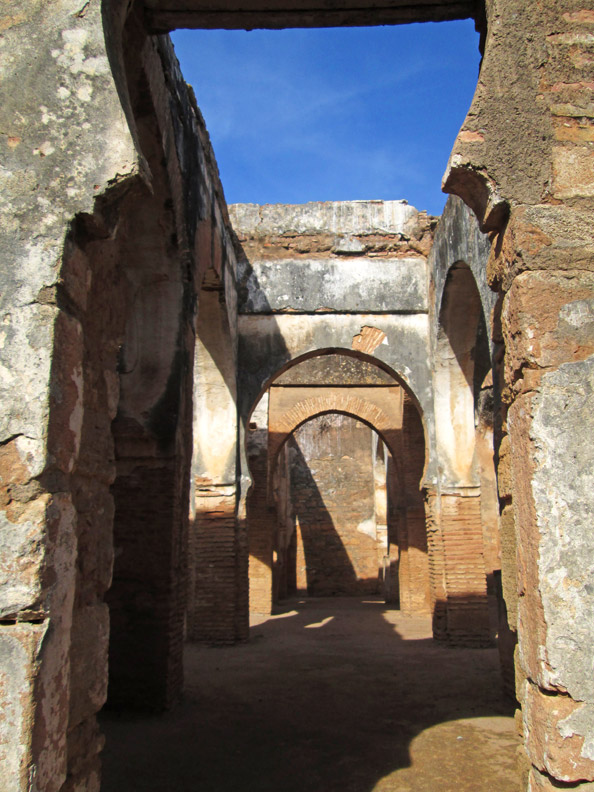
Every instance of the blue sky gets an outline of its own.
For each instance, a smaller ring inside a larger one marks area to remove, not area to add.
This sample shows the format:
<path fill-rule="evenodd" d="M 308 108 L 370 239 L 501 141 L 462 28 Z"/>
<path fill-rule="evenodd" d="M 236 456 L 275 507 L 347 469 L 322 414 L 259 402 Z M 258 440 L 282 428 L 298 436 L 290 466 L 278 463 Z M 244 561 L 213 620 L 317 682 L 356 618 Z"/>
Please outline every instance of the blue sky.
<path fill-rule="evenodd" d="M 439 215 L 446 200 L 439 187 L 454 140 L 468 110 L 476 84 L 479 64 L 478 39 L 472 20 L 460 22 L 386 27 L 269 31 L 176 31 L 172 36 L 185 79 L 193 86 L 210 134 L 228 202 L 295 203 L 318 200 L 405 199 L 418 208 Z"/>

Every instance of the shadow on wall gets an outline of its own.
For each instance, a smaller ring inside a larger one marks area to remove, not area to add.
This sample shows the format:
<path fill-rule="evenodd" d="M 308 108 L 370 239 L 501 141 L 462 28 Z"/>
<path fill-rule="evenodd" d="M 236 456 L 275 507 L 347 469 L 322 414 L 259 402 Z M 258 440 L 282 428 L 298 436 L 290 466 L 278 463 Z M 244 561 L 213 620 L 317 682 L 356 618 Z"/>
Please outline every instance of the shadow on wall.
<path fill-rule="evenodd" d="M 191 791 L 241 792 L 386 792 L 393 790 L 480 792 L 515 792 L 515 753 L 517 742 L 510 704 L 501 696 L 496 650 L 452 649 L 431 640 L 430 620 L 401 615 L 374 599 L 326 598 L 289 601 L 278 616 L 252 627 L 250 643 L 232 648 L 187 647 L 186 658 L 190 683 L 182 710 L 153 720 L 104 719 L 107 736 L 103 792 Z"/>
<path fill-rule="evenodd" d="M 290 489 L 295 521 L 295 554 L 291 554 L 295 567 L 295 591 L 315 597 L 380 593 L 377 572 L 377 544 L 375 539 L 359 531 L 359 525 L 373 522 L 373 472 L 370 452 L 366 459 L 358 459 L 354 449 L 346 447 L 339 453 L 340 434 L 357 422 L 345 416 L 320 416 L 305 424 L 289 439 Z M 307 448 L 313 439 L 321 449 L 306 458 L 301 446 Z M 344 438 L 345 446 L 353 445 L 351 433 Z M 365 431 L 365 440 L 370 434 L 371 430 L 359 424 Z M 292 577 L 293 570 L 289 569 L 288 574 Z"/>

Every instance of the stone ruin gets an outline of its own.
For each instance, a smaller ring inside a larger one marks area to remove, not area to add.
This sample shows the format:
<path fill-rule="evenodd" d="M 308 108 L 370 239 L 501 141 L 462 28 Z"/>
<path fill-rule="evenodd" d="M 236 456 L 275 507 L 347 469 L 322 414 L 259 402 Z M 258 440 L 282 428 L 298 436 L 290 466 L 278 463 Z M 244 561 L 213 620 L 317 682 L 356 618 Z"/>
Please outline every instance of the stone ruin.
<path fill-rule="evenodd" d="M 225 644 L 247 639 L 250 611 L 265 614 L 286 591 L 376 591 L 408 611 L 431 613 L 435 639 L 476 647 L 492 641 L 487 599 L 500 593 L 499 639 L 503 677 L 518 699 L 524 738 L 520 767 L 521 786 L 531 792 L 594 787 L 594 562 L 592 469 L 594 146 L 594 13 L 584 0 L 414 0 L 322 2 L 189 0 L 62 0 L 52 3 L 6 0 L 0 16 L 2 88 L 2 340 L 0 344 L 2 529 L 0 536 L 0 791 L 99 790 L 102 738 L 95 718 L 109 694 L 112 705 L 157 710 L 175 705 L 182 689 L 182 650 L 185 637 Z M 470 17 L 477 21 L 483 58 L 473 103 L 454 144 L 443 187 L 452 196 L 439 223 L 401 201 L 227 208 L 203 118 L 180 72 L 167 33 L 177 27 L 270 28 L 422 22 Z M 342 508 L 343 536 L 333 536 L 315 492 L 345 486 L 323 461 L 341 434 L 359 494 L 341 505 L 324 501 L 326 512 Z M 331 558 L 334 574 L 321 581 L 315 571 Z M 312 545 L 311 521 L 325 526 Z"/>

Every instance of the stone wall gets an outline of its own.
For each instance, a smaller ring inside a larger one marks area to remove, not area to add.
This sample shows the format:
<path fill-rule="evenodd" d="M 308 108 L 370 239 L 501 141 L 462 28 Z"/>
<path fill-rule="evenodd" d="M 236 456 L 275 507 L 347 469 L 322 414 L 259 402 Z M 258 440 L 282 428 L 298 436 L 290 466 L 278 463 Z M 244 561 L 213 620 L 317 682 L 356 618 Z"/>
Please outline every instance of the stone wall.
<path fill-rule="evenodd" d="M 503 352 L 496 368 L 503 402 L 498 439 L 498 477 L 502 507 L 503 585 L 510 624 L 519 631 L 516 664 L 517 694 L 523 706 L 523 730 L 526 747 L 524 788 L 539 790 L 586 786 L 594 780 L 590 736 L 593 731 L 594 703 L 579 652 L 569 651 L 582 624 L 592 624 L 594 602 L 589 590 L 594 561 L 591 531 L 582 520 L 583 509 L 593 510 L 588 465 L 576 469 L 575 460 L 583 457 L 582 438 L 591 434 L 592 417 L 577 419 L 589 387 L 589 366 L 594 348 L 590 308 L 592 297 L 592 202 L 594 179 L 592 168 L 592 10 L 584 4 L 551 1 L 542 5 L 493 0 L 487 4 L 488 29 L 479 85 L 470 111 L 456 142 L 444 186 L 462 197 L 475 211 L 484 230 L 492 231 L 493 244 L 487 268 L 488 283 L 500 293 L 494 320 L 495 339 Z M 571 609 L 552 607 L 548 592 L 571 591 Z M 565 548 L 579 548 L 579 561 L 560 560 Z M 507 76 L 504 90 L 494 89 L 502 73 Z M 565 418 L 556 410 L 563 399 Z M 549 477 L 553 457 L 557 475 Z M 565 525 L 571 525 L 572 537 L 565 536 Z M 591 638 L 581 637 L 591 648 Z"/>
<path fill-rule="evenodd" d="M 11 135 L 2 141 L 8 154 L 3 212 L 11 221 L 3 226 L 3 249 L 9 257 L 2 297 L 11 356 L 3 382 L 3 480 L 9 544 L 3 546 L 1 655 L 14 682 L 2 688 L 2 711 L 8 713 L 0 734 L 1 790 L 98 788 L 101 739 L 95 718 L 107 695 L 107 658 L 109 645 L 112 704 L 157 709 L 173 704 L 181 690 L 191 443 L 192 365 L 195 341 L 195 305 L 212 243 L 224 250 L 227 268 L 233 254 L 218 177 L 201 117 L 182 79 L 167 38 L 147 38 L 133 13 L 123 29 L 114 10 L 109 48 L 104 40 L 100 4 L 62 4 L 39 8 L 31 6 L 3 12 L 2 32 L 16 82 L 7 83 L 2 105 Z M 43 186 L 40 192 L 22 188 L 23 175 Z M 132 131 L 128 131 L 119 97 L 124 101 Z"/>
<path fill-rule="evenodd" d="M 248 416 L 260 394 L 287 365 L 301 357 L 328 349 L 342 349 L 368 354 L 390 373 L 396 372 L 416 396 L 424 415 L 431 416 L 431 380 L 427 354 L 429 296 L 426 258 L 432 242 L 435 219 L 401 201 L 358 201 L 287 206 L 236 205 L 228 210 L 241 247 L 238 264 L 239 356 L 241 360 L 239 402 L 241 416 Z"/>

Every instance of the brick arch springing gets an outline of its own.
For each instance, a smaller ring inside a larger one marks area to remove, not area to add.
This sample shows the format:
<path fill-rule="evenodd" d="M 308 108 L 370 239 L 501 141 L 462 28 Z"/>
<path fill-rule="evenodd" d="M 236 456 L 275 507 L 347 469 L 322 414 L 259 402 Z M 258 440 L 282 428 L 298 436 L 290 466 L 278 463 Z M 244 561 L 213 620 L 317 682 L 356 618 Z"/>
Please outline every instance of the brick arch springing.
<path fill-rule="evenodd" d="M 308 351 L 287 361 L 279 362 L 272 371 L 262 379 L 260 389 L 251 402 L 251 406 L 247 412 L 248 421 L 255 408 L 269 388 L 287 372 L 314 358 L 320 358 L 328 356 L 343 356 L 369 364 L 387 375 L 406 392 L 418 411 L 424 424 L 423 409 L 419 398 L 405 376 L 383 360 L 359 349 L 354 349 L 346 347 L 325 347 Z"/>
<path fill-rule="evenodd" d="M 377 405 L 370 403 L 359 397 L 342 392 L 337 393 L 329 389 L 327 393 L 319 397 L 304 399 L 296 404 L 279 418 L 275 423 L 275 432 L 270 434 L 268 450 L 270 465 L 273 465 L 281 448 L 287 440 L 301 425 L 315 417 L 327 413 L 341 413 L 362 421 L 375 431 L 386 444 L 392 454 L 396 453 L 397 444 L 395 420 Z"/>

